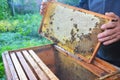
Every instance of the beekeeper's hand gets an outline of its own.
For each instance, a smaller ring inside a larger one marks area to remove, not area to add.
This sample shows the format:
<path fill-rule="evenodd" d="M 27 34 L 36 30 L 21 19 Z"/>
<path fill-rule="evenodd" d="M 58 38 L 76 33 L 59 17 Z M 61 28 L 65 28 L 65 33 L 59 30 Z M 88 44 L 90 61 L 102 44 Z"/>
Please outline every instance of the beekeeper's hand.
<path fill-rule="evenodd" d="M 113 18 L 114 21 L 110 21 L 110 22 L 101 26 L 101 29 L 105 31 L 99 34 L 98 35 L 98 40 L 104 44 L 104 45 L 108 45 L 118 41 L 120 41 L 120 17 L 113 13 L 114 12 L 108 12 L 110 13 L 106 13 L 105 15 L 110 17 Z"/>
<path fill-rule="evenodd" d="M 40 8 L 40 14 L 43 15 L 44 15 L 44 14 L 46 11 L 47 2 L 53 2 L 58 0 L 42 0 Z"/>

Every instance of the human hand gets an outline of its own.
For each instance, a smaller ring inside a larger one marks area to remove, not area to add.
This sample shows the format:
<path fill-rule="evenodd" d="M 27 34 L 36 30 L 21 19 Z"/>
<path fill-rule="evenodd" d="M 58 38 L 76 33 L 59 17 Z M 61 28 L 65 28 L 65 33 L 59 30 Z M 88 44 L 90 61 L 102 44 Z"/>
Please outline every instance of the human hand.
<path fill-rule="evenodd" d="M 44 15 L 46 11 L 45 7 L 46 9 L 47 3 L 48 2 L 52 2 L 53 1 L 53 2 L 57 0 L 43 0 L 42 0 L 40 8 L 40 14 L 43 15 Z"/>
<path fill-rule="evenodd" d="M 114 19 L 113 20 L 115 20 L 115 21 L 112 21 L 106 24 L 104 24 L 101 27 L 101 29 L 105 31 L 99 34 L 98 34 L 98 40 L 103 43 L 104 45 L 108 45 L 118 41 L 120 40 L 120 19 L 119 16 L 115 15 L 113 12 L 107 13 L 105 15 Z M 116 21 L 117 20 L 117 21 Z"/>

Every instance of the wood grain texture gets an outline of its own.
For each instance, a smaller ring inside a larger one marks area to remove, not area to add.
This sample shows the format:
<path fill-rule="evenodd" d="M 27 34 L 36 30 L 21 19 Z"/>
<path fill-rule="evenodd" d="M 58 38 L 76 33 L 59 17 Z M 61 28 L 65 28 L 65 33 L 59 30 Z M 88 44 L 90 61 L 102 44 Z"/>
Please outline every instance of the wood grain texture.
<path fill-rule="evenodd" d="M 5 54 L 6 59 L 8 63 L 8 67 L 9 66 L 12 77 L 13 80 L 19 80 L 19 77 L 17 75 L 16 68 L 15 70 L 14 63 L 13 63 L 11 58 L 8 52 L 7 54 Z"/>
<path fill-rule="evenodd" d="M 24 50 L 25 49 L 14 51 L 10 52 L 12 53 L 6 52 L 5 51 L 4 55 L 2 55 L 6 71 L 7 77 L 8 80 L 18 80 L 22 79 L 18 77 L 21 77 L 25 79 L 25 76 L 26 76 L 28 80 L 33 79 L 35 80 L 33 76 L 34 76 L 35 74 L 36 79 L 45 80 L 59 80 L 57 79 L 64 80 L 88 80 L 88 78 L 91 80 L 97 79 L 101 79 L 105 78 L 105 80 L 119 80 L 120 76 L 119 72 L 118 72 L 120 69 L 100 59 L 96 58 L 94 60 L 92 64 L 86 63 L 86 62 L 83 56 L 82 59 L 80 55 L 80 58 L 78 55 L 70 54 L 70 52 L 69 52 L 57 45 L 56 44 L 55 49 L 54 49 L 47 47 L 44 46 L 40 48 L 36 48 Z M 56 74 L 58 78 L 58 79 L 55 78 L 53 73 L 46 68 L 47 67 L 42 60 L 43 59 L 38 59 L 41 58 L 37 56 L 38 54 L 38 53 L 43 55 L 40 57 L 44 56 L 45 58 L 45 56 L 49 57 L 49 50 L 51 54 L 52 53 L 54 52 L 55 54 L 50 56 L 55 56 L 55 62 L 54 64 L 56 68 Z M 19 75 L 24 73 L 21 73 L 21 71 L 20 66 L 24 72 L 25 75 L 24 77 Z M 26 62 L 27 64 L 29 66 L 26 66 Z M 19 61 L 19 64 L 16 62 Z M 31 78 L 28 77 L 32 76 L 31 77 Z M 17 67 L 18 69 L 15 68 Z M 19 68 L 19 73 L 18 71 Z M 17 61 L 16 59 L 17 57 Z M 30 71 L 29 69 L 30 67 Z M 32 70 L 32 74 L 31 72 Z M 42 75 L 41 73 L 42 71 Z M 34 75 L 32 75 L 33 73 Z M 37 49 L 39 50 L 36 50 Z M 48 78 L 45 78 L 46 77 Z"/>
<path fill-rule="evenodd" d="M 99 48 L 101 44 L 101 42 L 98 42 L 94 51 L 89 61 L 89 63 L 92 63 L 95 58 Z"/>
<path fill-rule="evenodd" d="M 23 69 L 16 56 L 15 53 L 11 53 L 10 56 L 11 54 L 11 58 L 15 67 L 16 70 L 20 80 L 28 80 L 26 75 L 25 74 Z"/>
<path fill-rule="evenodd" d="M 9 53 L 8 52 L 4 52 L 3 54 L 2 52 L 2 57 L 5 69 L 6 75 L 6 79 L 8 80 L 12 80 L 13 78 L 11 73 L 10 68 L 9 66 L 5 55 Z"/>
<path fill-rule="evenodd" d="M 43 69 L 42 71 L 38 65 L 30 55 L 25 49 L 24 51 L 22 51 L 24 56 L 32 67 L 33 67 L 34 71 L 36 72 L 38 77 L 39 77 L 40 80 L 49 80 L 49 79 L 45 73 L 44 75 Z"/>
<path fill-rule="evenodd" d="M 51 80 L 59 80 L 53 73 L 43 62 L 35 53 L 33 50 L 29 50 L 29 52 L 35 60 L 39 65 L 40 68 L 41 66 L 41 68 L 46 74 L 50 79 Z"/>
<path fill-rule="evenodd" d="M 19 61 L 21 64 L 29 80 L 37 80 L 36 76 L 35 75 L 29 65 L 26 61 L 21 52 L 16 52 L 17 58 L 18 56 Z M 16 65 L 17 65 L 17 64 L 16 63 Z"/>

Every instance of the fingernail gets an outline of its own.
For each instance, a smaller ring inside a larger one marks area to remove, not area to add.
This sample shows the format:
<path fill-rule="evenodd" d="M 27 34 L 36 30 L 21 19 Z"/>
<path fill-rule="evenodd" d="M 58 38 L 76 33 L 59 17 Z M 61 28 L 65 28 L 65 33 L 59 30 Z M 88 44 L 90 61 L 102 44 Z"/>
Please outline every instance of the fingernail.
<path fill-rule="evenodd" d="M 109 14 L 109 12 L 106 12 L 105 15 Z"/>

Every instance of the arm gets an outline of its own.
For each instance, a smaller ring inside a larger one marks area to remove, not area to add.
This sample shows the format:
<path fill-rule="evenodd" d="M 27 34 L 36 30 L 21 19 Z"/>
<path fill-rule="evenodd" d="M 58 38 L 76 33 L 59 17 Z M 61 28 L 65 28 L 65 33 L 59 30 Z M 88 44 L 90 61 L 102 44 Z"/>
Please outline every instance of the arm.
<path fill-rule="evenodd" d="M 101 26 L 101 29 L 105 31 L 99 34 L 98 35 L 98 40 L 104 44 L 104 45 L 108 45 L 118 41 L 120 41 L 120 17 L 111 12 L 110 13 L 106 13 L 105 15 L 110 17 L 114 19 L 114 20 L 118 20 L 116 21 L 110 22 Z"/>

